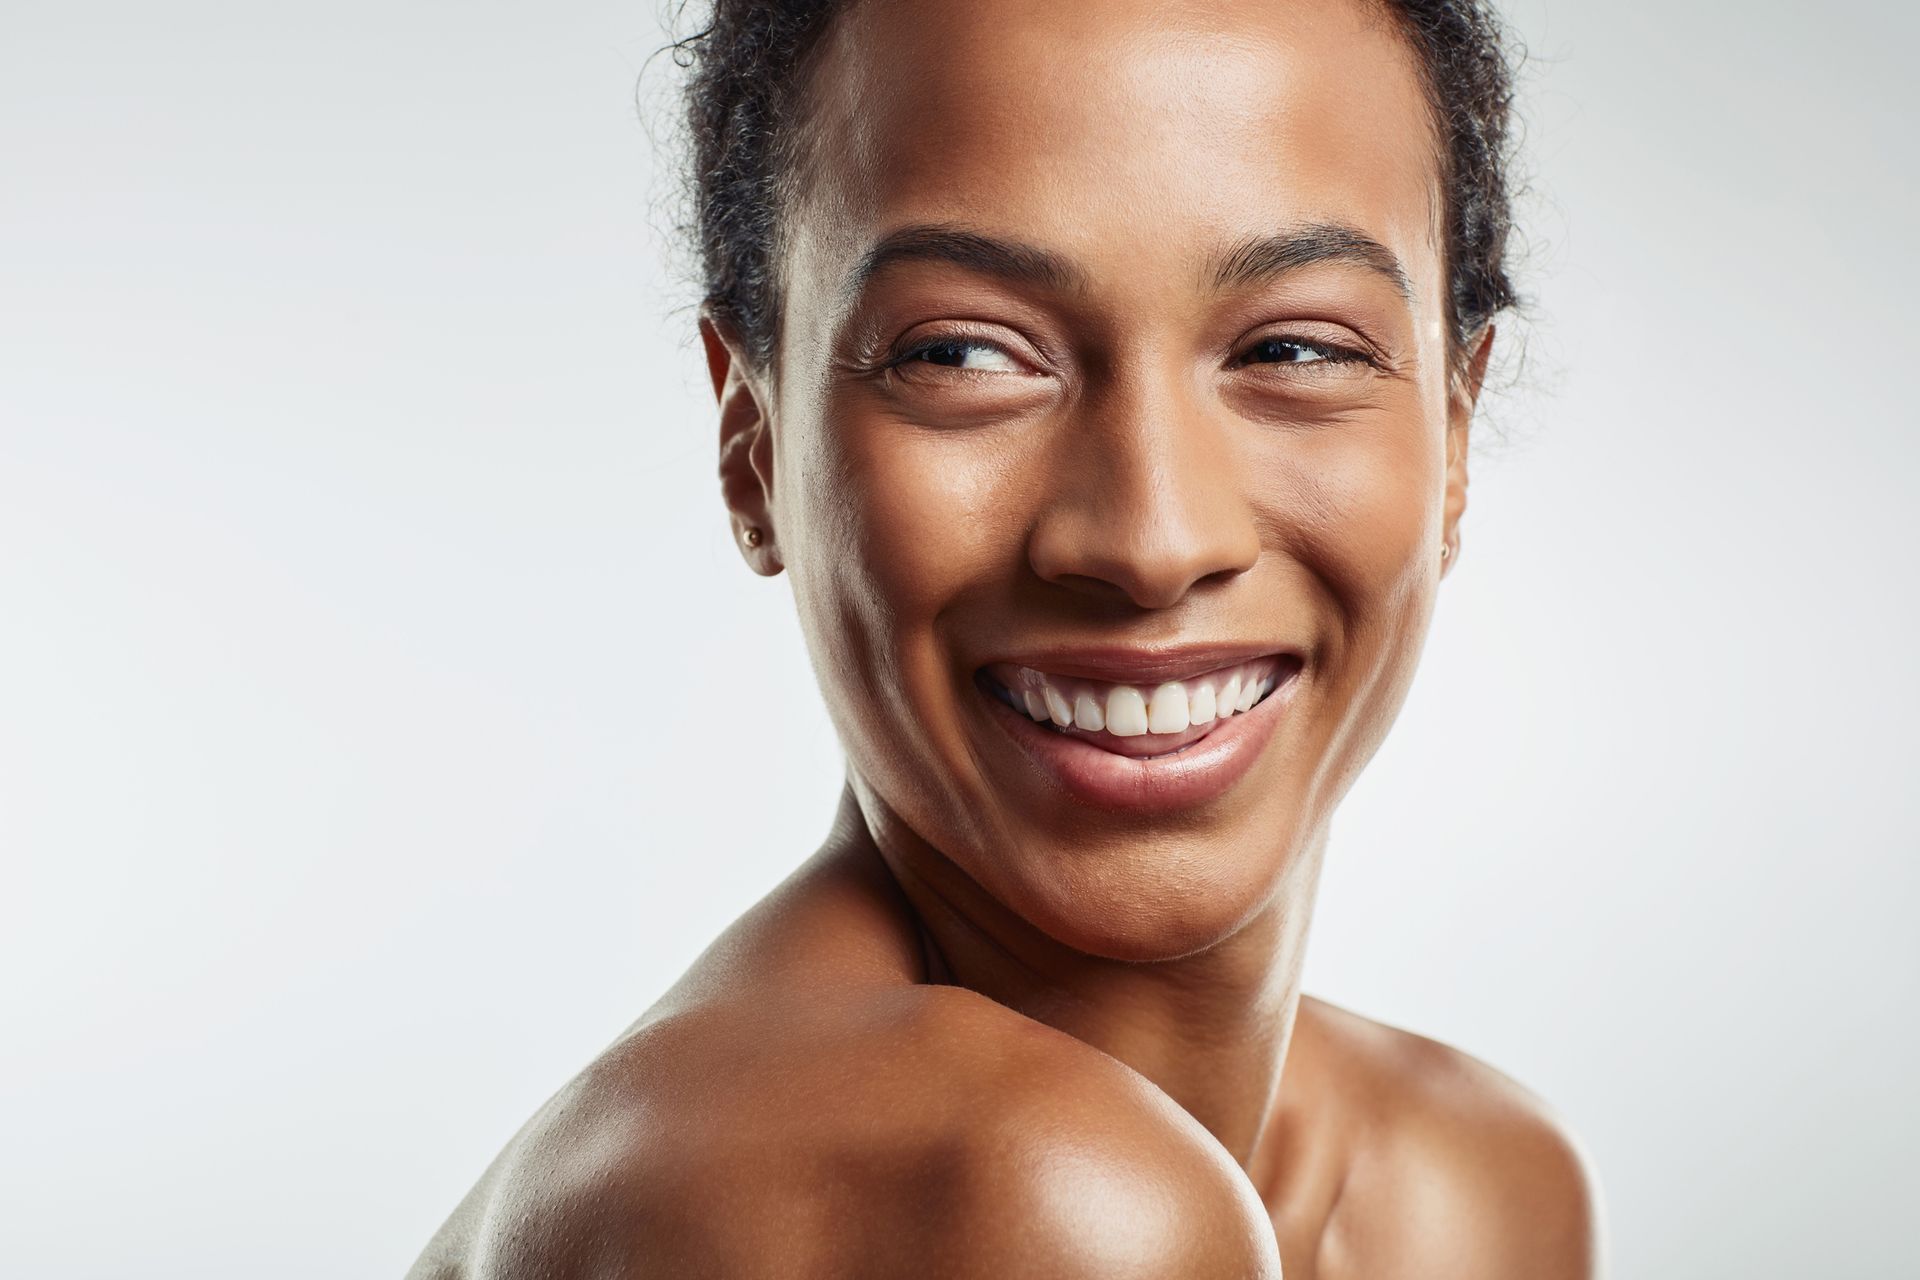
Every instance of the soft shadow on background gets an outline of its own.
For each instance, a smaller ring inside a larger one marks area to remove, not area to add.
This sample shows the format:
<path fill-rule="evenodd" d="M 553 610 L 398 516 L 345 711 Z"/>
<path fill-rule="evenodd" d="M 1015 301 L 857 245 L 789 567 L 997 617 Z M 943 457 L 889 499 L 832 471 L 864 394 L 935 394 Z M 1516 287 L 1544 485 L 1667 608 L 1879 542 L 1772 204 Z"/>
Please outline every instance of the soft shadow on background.
<path fill-rule="evenodd" d="M 662 225 L 634 84 L 660 37 L 649 5 L 11 3 L 0 18 L 0 991 L 6 1270 L 35 1278 L 324 1278 L 397 1275 L 513 1130 L 825 833 L 840 767 L 782 582 L 753 578 L 731 548 L 713 474 L 715 425 Z M 1507 9 L 1527 46 L 1530 352 L 1483 434 L 1463 537 L 1411 700 L 1337 822 L 1309 963 L 1308 990 L 1465 1047 L 1544 1093 L 1584 1136 L 1601 1172 L 1618 1277 L 1891 1277 L 1915 1266 L 1920 877 L 1915 394 L 1917 11 L 1908 5 L 1526 1 Z"/>

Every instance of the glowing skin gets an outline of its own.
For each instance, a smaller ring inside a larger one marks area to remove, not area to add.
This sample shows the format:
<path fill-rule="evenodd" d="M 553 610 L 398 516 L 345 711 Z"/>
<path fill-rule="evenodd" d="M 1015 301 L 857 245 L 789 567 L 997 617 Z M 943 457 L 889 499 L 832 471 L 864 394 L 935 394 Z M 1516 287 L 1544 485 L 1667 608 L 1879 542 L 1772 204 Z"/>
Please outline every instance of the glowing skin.
<path fill-rule="evenodd" d="M 1569 1142 L 1526 1094 L 1460 1054 L 1300 998 L 1299 971 L 1331 816 L 1404 702 L 1466 502 L 1468 429 L 1492 331 L 1448 350 L 1436 146 L 1417 66 L 1397 26 L 1368 5 L 1265 0 L 907 3 L 867 0 L 832 29 L 815 65 L 807 150 L 777 262 L 784 290 L 777 368 L 754 368 L 737 334 L 702 320 L 720 416 L 722 486 L 750 566 L 788 577 L 824 696 L 848 758 L 848 790 L 829 840 L 527 1131 L 414 1274 L 459 1277 L 489 1247 L 535 1268 L 630 1265 L 605 1274 L 901 1274 L 937 1263 L 955 1275 L 1262 1276 L 1582 1277 L 1594 1274 L 1591 1194 Z M 743 751 L 740 786 L 779 764 Z"/>

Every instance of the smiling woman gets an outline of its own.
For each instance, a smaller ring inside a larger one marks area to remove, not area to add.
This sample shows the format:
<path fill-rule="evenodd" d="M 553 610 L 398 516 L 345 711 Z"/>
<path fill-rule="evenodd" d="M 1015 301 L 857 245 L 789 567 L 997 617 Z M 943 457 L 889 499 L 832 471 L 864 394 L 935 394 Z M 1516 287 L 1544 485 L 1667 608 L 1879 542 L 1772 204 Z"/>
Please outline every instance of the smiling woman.
<path fill-rule="evenodd" d="M 1493 20 L 1473 3 L 1271 0 L 788 4 L 720 0 L 708 28 L 684 42 L 706 299 L 700 324 L 719 412 L 722 490 L 747 564 L 789 580 L 847 767 L 838 823 L 818 851 L 712 946 L 669 993 L 523 1129 L 429 1247 L 414 1276 L 1143 1276 L 1586 1277 L 1598 1268 L 1591 1190 L 1577 1149 L 1530 1094 L 1460 1053 L 1302 997 L 1298 978 L 1331 818 L 1405 701 L 1466 504 L 1468 435 L 1499 312 L 1513 300 L 1504 270 L 1507 72 Z"/>

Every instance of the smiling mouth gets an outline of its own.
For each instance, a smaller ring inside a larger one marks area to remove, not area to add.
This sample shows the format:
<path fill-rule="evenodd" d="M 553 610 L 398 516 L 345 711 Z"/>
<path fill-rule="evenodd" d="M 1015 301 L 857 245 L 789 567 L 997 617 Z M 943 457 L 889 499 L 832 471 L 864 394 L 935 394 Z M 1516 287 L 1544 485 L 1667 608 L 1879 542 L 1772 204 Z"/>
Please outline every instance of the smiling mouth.
<path fill-rule="evenodd" d="M 1128 684 L 1062 676 L 1008 663 L 993 663 L 976 671 L 976 685 L 985 693 L 1048 730 L 1133 759 L 1152 760 L 1181 754 L 1236 716 L 1251 710 L 1300 670 L 1300 660 L 1289 654 L 1274 654 L 1222 667 L 1187 679 L 1150 684 Z"/>

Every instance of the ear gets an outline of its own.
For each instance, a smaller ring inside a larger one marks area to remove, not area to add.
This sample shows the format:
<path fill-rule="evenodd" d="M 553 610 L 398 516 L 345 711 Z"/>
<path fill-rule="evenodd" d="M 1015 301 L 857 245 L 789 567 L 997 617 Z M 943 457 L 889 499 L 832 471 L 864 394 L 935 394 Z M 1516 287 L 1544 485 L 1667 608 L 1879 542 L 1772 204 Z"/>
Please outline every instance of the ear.
<path fill-rule="evenodd" d="M 1449 395 L 1446 443 L 1446 483 L 1443 525 L 1443 545 L 1448 549 L 1440 570 L 1443 577 L 1458 562 L 1460 555 L 1459 523 L 1467 504 L 1468 470 L 1468 446 L 1473 415 L 1484 380 L 1495 335 L 1495 326 L 1490 321 L 1482 329 L 1465 369 L 1455 377 Z"/>
<path fill-rule="evenodd" d="M 779 556 L 774 517 L 773 450 L 766 395 L 752 372 L 752 365 L 735 330 L 708 305 L 702 305 L 698 324 L 719 409 L 720 428 L 719 473 L 724 501 L 731 514 L 736 545 L 754 572 L 767 576 L 777 575 L 784 566 Z M 758 530 L 759 545 L 749 545 L 749 530 Z"/>

